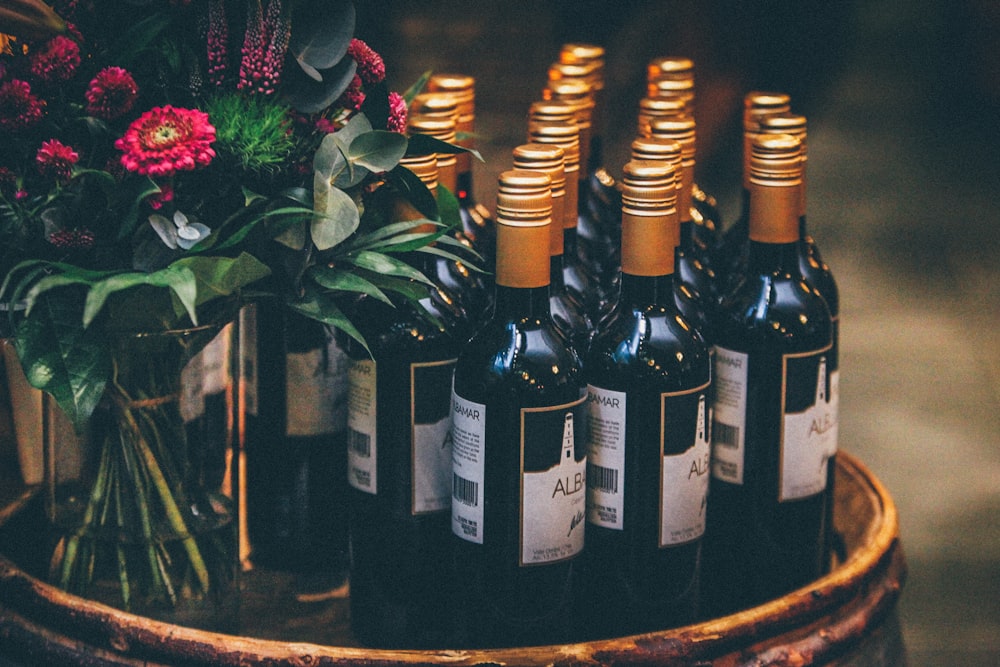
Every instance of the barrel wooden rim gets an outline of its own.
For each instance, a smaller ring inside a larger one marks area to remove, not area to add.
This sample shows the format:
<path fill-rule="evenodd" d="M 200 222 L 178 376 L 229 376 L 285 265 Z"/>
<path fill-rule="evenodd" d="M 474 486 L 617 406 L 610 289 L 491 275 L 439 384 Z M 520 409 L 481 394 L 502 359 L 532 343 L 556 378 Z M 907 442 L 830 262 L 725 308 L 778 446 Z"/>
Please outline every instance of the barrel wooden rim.
<path fill-rule="evenodd" d="M 851 503 L 871 503 L 875 517 L 864 529 L 863 548 L 856 548 L 845 562 L 812 584 L 770 602 L 731 615 L 665 631 L 567 645 L 443 651 L 386 650 L 284 642 L 206 632 L 147 619 L 78 597 L 29 576 L 0 555 L 0 641 L 19 654 L 45 658 L 48 663 L 73 658 L 77 664 L 152 665 L 335 665 L 355 667 L 382 665 L 607 665 L 652 664 L 779 665 L 820 663 L 845 652 L 866 636 L 894 608 L 907 570 L 899 540 L 897 508 L 884 487 L 859 460 L 841 451 L 837 458 L 840 485 L 850 480 L 862 494 Z"/>

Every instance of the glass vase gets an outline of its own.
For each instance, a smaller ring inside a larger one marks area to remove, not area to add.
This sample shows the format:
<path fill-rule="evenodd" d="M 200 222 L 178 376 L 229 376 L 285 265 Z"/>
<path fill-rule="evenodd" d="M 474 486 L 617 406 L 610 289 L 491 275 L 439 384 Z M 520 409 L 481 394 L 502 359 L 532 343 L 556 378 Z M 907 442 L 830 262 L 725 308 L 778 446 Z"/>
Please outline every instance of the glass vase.
<path fill-rule="evenodd" d="M 169 331 L 113 335 L 110 341 L 113 370 L 99 407 L 95 410 L 83 445 L 79 473 L 51 484 L 49 514 L 57 533 L 50 565 L 50 580 L 67 591 L 141 615 L 181 625 L 216 631 L 235 631 L 238 623 L 239 567 L 236 510 L 232 490 L 239 487 L 234 481 L 232 418 L 227 429 L 213 429 L 214 437 L 192 437 L 192 425 L 183 419 L 198 391 L 189 385 L 198 381 L 198 373 L 182 373 L 192 359 L 218 336 L 229 333 L 221 324 Z"/>

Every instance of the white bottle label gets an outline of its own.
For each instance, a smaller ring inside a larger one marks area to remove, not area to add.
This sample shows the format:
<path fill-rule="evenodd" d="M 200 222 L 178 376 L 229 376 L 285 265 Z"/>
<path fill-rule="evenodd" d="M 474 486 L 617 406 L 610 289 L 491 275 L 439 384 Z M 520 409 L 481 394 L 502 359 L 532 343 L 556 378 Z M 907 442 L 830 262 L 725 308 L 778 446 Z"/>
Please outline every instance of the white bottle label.
<path fill-rule="evenodd" d="M 688 392 L 661 395 L 661 452 L 671 433 L 677 432 L 689 446 L 684 452 L 674 454 L 663 452 L 661 470 L 660 547 L 669 547 L 697 540 L 704 534 L 709 480 L 709 465 L 711 454 L 709 439 L 709 419 L 706 393 L 708 384 Z M 692 411 L 696 412 L 696 422 L 691 421 Z M 676 425 L 676 432 L 671 426 Z"/>
<path fill-rule="evenodd" d="M 711 437 L 712 445 L 712 477 L 733 484 L 743 484 L 747 396 L 748 358 L 747 354 L 715 346 L 713 420 Z"/>
<path fill-rule="evenodd" d="M 361 491 L 373 494 L 377 494 L 376 457 L 377 446 L 376 421 L 376 363 L 370 359 L 359 359 L 350 361 L 348 375 L 347 454 L 348 458 L 348 482 L 352 487 Z"/>
<path fill-rule="evenodd" d="M 810 353 L 799 355 L 785 355 L 783 360 L 785 384 L 782 411 L 783 416 L 780 472 L 779 501 L 787 501 L 809 497 L 820 493 L 826 488 L 828 460 L 836 451 L 837 422 L 828 381 L 826 357 L 821 354 Z M 813 388 L 811 400 L 802 401 L 809 392 L 808 382 Z"/>
<path fill-rule="evenodd" d="M 346 423 L 349 356 L 337 344 L 334 336 L 327 336 L 326 347 L 313 349 L 305 352 L 290 352 L 286 354 L 286 435 L 291 436 L 307 437 L 342 432 Z"/>
<path fill-rule="evenodd" d="M 452 532 L 462 539 L 478 544 L 483 544 L 484 491 L 485 471 L 485 431 L 486 405 L 467 400 L 452 391 L 452 423 L 451 427 L 453 488 L 452 493 Z"/>
<path fill-rule="evenodd" d="M 536 565 L 570 559 L 583 549 L 586 511 L 586 478 L 587 458 L 584 445 L 577 449 L 576 443 L 582 440 L 585 396 L 575 403 L 543 408 L 526 408 L 521 410 L 521 496 L 520 500 L 521 548 L 520 565 Z M 558 448 L 554 447 L 556 438 L 561 438 Z M 552 462 L 550 454 L 555 454 L 558 458 Z"/>
<path fill-rule="evenodd" d="M 456 359 L 410 364 L 410 406 L 412 437 L 412 514 L 418 514 L 443 511 L 449 509 L 452 489 L 452 453 L 450 429 L 452 419 L 450 393 L 451 379 Z"/>
<path fill-rule="evenodd" d="M 588 448 L 587 519 L 591 524 L 617 530 L 623 530 L 624 512 L 625 434 L 626 424 L 626 393 L 588 385 L 587 413 L 589 433 Z"/>
<path fill-rule="evenodd" d="M 258 401 L 257 318 L 257 305 L 251 303 L 241 309 L 239 316 L 239 351 L 240 367 L 239 372 L 245 413 L 250 416 L 255 416 L 259 415 Z"/>

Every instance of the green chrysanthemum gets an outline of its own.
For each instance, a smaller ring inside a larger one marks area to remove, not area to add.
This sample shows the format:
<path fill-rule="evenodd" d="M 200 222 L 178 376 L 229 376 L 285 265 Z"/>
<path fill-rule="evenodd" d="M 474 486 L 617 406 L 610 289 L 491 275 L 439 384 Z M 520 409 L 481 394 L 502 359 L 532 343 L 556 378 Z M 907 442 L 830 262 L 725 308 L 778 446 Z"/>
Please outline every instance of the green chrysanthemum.
<path fill-rule="evenodd" d="M 238 94 L 229 94 L 213 99 L 207 106 L 209 116 L 216 129 L 215 151 L 232 159 L 246 171 L 260 174 L 282 168 L 293 151 L 294 141 L 289 129 L 291 121 L 286 107 L 258 96 L 245 96 Z"/>

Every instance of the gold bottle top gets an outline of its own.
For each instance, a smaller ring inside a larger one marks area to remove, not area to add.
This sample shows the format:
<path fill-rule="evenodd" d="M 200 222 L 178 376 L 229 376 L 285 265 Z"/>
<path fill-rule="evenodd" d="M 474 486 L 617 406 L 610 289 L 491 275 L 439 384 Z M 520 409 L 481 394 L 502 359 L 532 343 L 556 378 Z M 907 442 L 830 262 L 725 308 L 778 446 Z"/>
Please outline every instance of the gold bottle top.
<path fill-rule="evenodd" d="M 453 95 L 431 92 L 427 92 L 416 95 L 410 106 L 411 113 L 441 120 L 453 120 L 457 126 L 459 116 L 457 99 Z"/>
<path fill-rule="evenodd" d="M 528 121 L 529 125 L 535 123 L 553 123 L 576 124 L 576 109 L 574 105 L 568 102 L 557 100 L 539 100 L 532 103 L 529 108 L 528 117 Z"/>
<path fill-rule="evenodd" d="M 537 171 L 550 177 L 551 184 L 552 206 L 552 220 L 561 223 L 550 225 L 550 256 L 562 255 L 564 250 L 564 236 L 561 222 L 564 220 L 564 212 L 566 189 L 565 162 L 563 149 L 556 145 L 533 143 L 517 146 L 513 151 L 513 168 L 519 170 Z"/>
<path fill-rule="evenodd" d="M 681 164 L 681 145 L 675 141 L 660 138 L 648 137 L 637 137 L 630 146 L 631 160 L 652 160 L 664 162 L 673 165 L 675 169 L 679 169 Z"/>
<path fill-rule="evenodd" d="M 603 65 L 606 53 L 605 48 L 599 45 L 588 43 L 567 43 L 562 45 L 560 52 L 560 61 L 566 63 L 597 62 Z"/>
<path fill-rule="evenodd" d="M 751 91 L 744 96 L 743 121 L 743 186 L 745 190 L 749 190 L 749 163 L 752 143 L 755 135 L 758 131 L 760 118 L 766 115 L 778 113 L 785 113 L 790 111 L 790 95 L 781 92 L 765 91 Z"/>
<path fill-rule="evenodd" d="M 800 215 L 806 215 L 806 184 L 807 180 L 806 175 L 808 161 L 807 140 L 807 122 L 805 116 L 789 112 L 785 113 L 768 114 L 759 118 L 759 134 L 787 134 L 799 138 L 801 144 L 802 166 L 802 177 Z"/>
<path fill-rule="evenodd" d="M 621 265 L 623 273 L 640 276 L 660 276 L 674 273 L 675 248 L 679 240 L 679 228 L 677 216 L 677 201 L 676 172 L 673 166 L 661 161 L 631 160 L 623 167 L 622 196 Z"/>
<path fill-rule="evenodd" d="M 662 78 L 689 79 L 693 82 L 694 78 L 694 62 L 689 58 L 681 56 L 662 56 L 651 59 L 647 66 L 647 81 L 651 81 Z"/>
<path fill-rule="evenodd" d="M 468 75 L 449 73 L 433 74 L 428 81 L 427 90 L 432 94 L 444 96 L 450 96 L 455 100 L 457 108 L 456 144 L 470 149 L 475 147 L 474 135 L 475 131 L 475 79 Z M 467 153 L 458 153 L 457 158 L 457 170 L 459 174 L 470 173 L 472 169 L 472 156 Z"/>
<path fill-rule="evenodd" d="M 653 121 L 650 127 L 652 137 L 668 141 L 677 142 L 681 148 L 681 166 L 677 176 L 679 183 L 678 199 L 681 203 L 678 207 L 680 222 L 686 222 L 692 219 L 692 207 L 684 202 L 690 202 L 694 185 L 694 176 L 696 157 L 696 136 L 695 121 L 690 117 L 671 119 L 662 119 Z"/>
<path fill-rule="evenodd" d="M 799 238 L 799 220 L 801 204 L 802 164 L 801 141 L 795 136 L 784 134 L 763 134 L 755 137 L 751 146 L 750 171 L 750 210 L 749 233 L 752 241 L 777 244 L 796 242 Z"/>
<path fill-rule="evenodd" d="M 593 92 L 593 87 L 590 83 L 577 79 L 564 79 L 560 80 L 550 80 L 543 92 L 543 99 L 562 100 L 575 106 L 577 126 L 580 132 L 580 161 L 581 169 L 585 169 L 589 163 L 589 154 L 593 129 L 593 119 L 595 104 Z"/>
<path fill-rule="evenodd" d="M 513 169 L 499 175 L 496 205 L 496 219 L 497 225 L 495 282 L 501 286 L 519 288 L 534 288 L 549 285 L 551 208 L 551 180 L 545 173 Z"/>
<path fill-rule="evenodd" d="M 576 228 L 578 223 L 577 210 L 579 199 L 580 149 L 581 134 L 576 125 L 571 123 L 535 123 L 528 126 L 528 142 L 558 146 L 563 150 L 565 167 L 565 197 L 562 224 L 563 229 L 569 229 Z"/>
<path fill-rule="evenodd" d="M 406 156 L 400 159 L 399 164 L 414 173 L 424 184 L 432 194 L 436 196 L 438 181 L 438 175 L 437 156 L 434 154 L 424 155 Z M 418 220 L 427 217 L 420 212 L 407 200 L 401 197 L 395 202 L 394 213 L 394 220 L 400 221 Z M 435 225 L 430 223 L 417 227 L 413 231 L 419 233 L 431 233 L 435 231 Z"/>
<path fill-rule="evenodd" d="M 647 97 L 658 98 L 679 99 L 685 102 L 689 109 L 693 106 L 694 96 L 695 91 L 693 79 L 684 79 L 665 77 L 661 77 L 647 81 Z"/>
<path fill-rule="evenodd" d="M 654 120 L 683 118 L 689 115 L 688 107 L 684 100 L 672 98 L 651 97 L 647 96 L 639 100 L 637 132 L 640 136 L 651 136 L 651 130 L 650 125 Z"/>
<path fill-rule="evenodd" d="M 420 114 L 412 114 L 408 120 L 408 130 L 410 134 L 425 134 L 449 143 L 456 143 L 456 118 L 442 118 Z M 453 153 L 437 153 L 439 183 L 454 193 L 457 191 L 457 155 Z"/>

